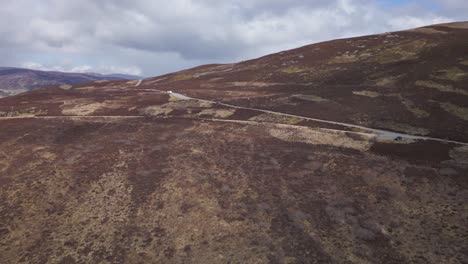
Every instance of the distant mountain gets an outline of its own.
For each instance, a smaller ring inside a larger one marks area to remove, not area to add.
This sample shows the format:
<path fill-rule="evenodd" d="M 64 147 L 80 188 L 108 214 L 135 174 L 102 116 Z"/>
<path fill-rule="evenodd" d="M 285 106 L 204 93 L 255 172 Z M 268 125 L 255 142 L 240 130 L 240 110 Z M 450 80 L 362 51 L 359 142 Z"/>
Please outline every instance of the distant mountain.
<path fill-rule="evenodd" d="M 122 80 L 137 79 L 141 77 L 121 74 L 113 74 L 105 75 L 94 73 L 73 73 L 49 71 L 41 71 L 28 69 L 7 67 L 0 67 L 0 97 L 18 94 L 23 92 L 45 87 L 61 85 L 71 85 L 102 80 Z"/>

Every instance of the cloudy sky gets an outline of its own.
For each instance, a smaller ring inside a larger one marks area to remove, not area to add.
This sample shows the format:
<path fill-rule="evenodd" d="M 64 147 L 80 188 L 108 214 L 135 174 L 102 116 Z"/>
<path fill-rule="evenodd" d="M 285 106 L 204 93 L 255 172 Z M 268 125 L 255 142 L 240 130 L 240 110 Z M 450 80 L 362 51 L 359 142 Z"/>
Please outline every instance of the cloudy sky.
<path fill-rule="evenodd" d="M 170 0 L 26 0 L 0 0 L 0 66 L 12 66 L 38 69 L 82 72 L 121 73 L 153 76 L 202 64 L 218 62 L 234 62 L 252 58 L 275 52 L 325 40 L 405 29 L 442 22 L 468 20 L 468 0 Z"/>

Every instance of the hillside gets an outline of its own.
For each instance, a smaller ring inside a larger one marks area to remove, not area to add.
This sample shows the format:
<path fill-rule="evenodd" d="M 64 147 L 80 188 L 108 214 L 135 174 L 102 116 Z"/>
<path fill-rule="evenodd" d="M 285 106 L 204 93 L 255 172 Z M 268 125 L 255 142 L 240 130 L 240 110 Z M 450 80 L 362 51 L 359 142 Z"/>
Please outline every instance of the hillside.
<path fill-rule="evenodd" d="M 108 75 L 94 74 L 72 73 L 44 71 L 16 68 L 0 67 L 0 97 L 12 95 L 39 88 L 61 85 L 70 85 L 95 81 L 102 80 L 121 80 L 132 79 L 133 76 L 114 74 Z"/>
<path fill-rule="evenodd" d="M 326 42 L 303 47 L 236 64 L 206 66 L 148 80 L 146 84 L 163 90 L 170 89 L 198 97 L 233 103 L 237 105 L 250 106 L 318 118 L 322 118 L 402 132 L 468 141 L 468 40 L 468 23 L 454 23 L 420 28 L 412 30 Z"/>
<path fill-rule="evenodd" d="M 468 88 L 468 23 L 454 23 L 385 34 L 324 42 L 236 64 L 204 66 L 140 81 L 98 81 L 84 84 L 50 87 L 0 99 L 0 255 L 4 263 L 466 263 L 468 227 L 468 123 L 466 119 Z"/>

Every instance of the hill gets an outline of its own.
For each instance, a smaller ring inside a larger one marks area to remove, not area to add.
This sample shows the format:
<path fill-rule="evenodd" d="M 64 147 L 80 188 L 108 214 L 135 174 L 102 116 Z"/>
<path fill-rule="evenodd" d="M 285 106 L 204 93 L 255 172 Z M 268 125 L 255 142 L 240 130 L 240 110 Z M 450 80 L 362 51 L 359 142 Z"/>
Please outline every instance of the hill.
<path fill-rule="evenodd" d="M 236 64 L 204 66 L 140 81 L 104 81 L 39 89 L 0 100 L 0 255 L 5 263 L 315 263 L 467 263 L 468 212 L 465 207 L 468 196 L 468 124 L 465 118 L 468 23 L 455 23 L 371 36 L 320 43 Z"/>
<path fill-rule="evenodd" d="M 65 85 L 70 85 L 101 80 L 123 80 L 134 79 L 135 76 L 116 74 L 105 75 L 99 74 L 94 74 L 72 73 L 48 71 L 42 71 L 18 68 L 4 67 L 0 67 L 0 97 L 21 93 L 27 91 L 50 86 Z"/>

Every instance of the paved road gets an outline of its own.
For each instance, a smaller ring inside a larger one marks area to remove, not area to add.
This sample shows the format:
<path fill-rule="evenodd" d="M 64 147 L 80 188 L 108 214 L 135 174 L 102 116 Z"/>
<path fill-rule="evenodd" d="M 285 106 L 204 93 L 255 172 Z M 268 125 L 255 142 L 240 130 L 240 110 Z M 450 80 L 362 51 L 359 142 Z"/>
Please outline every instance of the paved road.
<path fill-rule="evenodd" d="M 273 111 L 262 109 L 245 107 L 228 104 L 214 101 L 191 97 L 179 93 L 171 92 L 171 95 L 180 99 L 187 100 L 191 99 L 200 101 L 205 102 L 212 103 L 232 108 L 250 110 L 259 112 L 268 113 L 290 117 L 300 118 L 301 119 L 324 123 L 344 126 L 350 128 L 355 128 L 368 131 L 374 133 L 378 139 L 392 140 L 400 136 L 402 139 L 419 140 L 438 141 L 436 142 L 450 143 L 468 146 L 468 143 L 464 142 L 450 140 L 438 138 L 422 136 L 413 135 L 401 133 L 373 128 L 346 123 L 314 118 L 296 115 Z"/>

